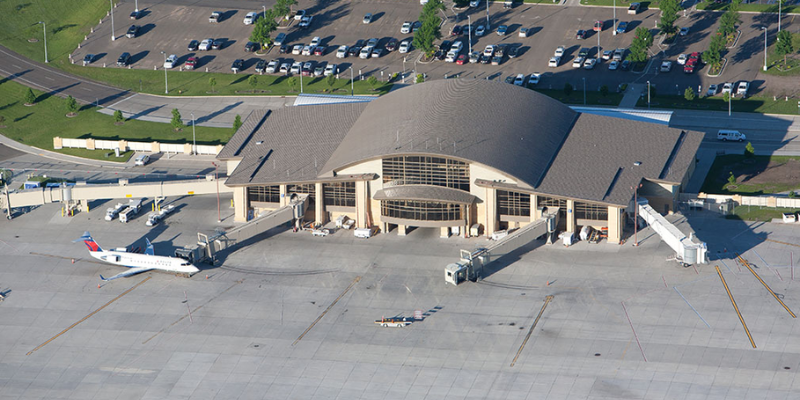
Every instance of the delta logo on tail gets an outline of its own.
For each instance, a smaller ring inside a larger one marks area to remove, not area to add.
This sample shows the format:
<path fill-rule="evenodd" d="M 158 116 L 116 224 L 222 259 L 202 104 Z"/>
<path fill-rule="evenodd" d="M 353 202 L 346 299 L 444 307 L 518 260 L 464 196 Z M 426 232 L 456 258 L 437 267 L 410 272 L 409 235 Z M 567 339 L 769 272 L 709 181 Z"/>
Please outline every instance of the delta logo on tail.
<path fill-rule="evenodd" d="M 85 245 L 86 245 L 90 252 L 100 252 L 104 251 L 102 249 L 97 242 L 95 242 L 88 231 L 87 231 L 77 240 L 79 240 L 83 241 Z"/>

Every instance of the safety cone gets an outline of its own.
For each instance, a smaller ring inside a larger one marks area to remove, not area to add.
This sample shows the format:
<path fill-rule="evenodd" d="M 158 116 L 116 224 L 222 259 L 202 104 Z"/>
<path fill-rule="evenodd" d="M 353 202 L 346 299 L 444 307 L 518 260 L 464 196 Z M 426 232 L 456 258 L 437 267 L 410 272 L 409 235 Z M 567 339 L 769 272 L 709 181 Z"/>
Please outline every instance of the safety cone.
<path fill-rule="evenodd" d="M 209 275 L 205 275 L 205 279 L 209 279 Z"/>
<path fill-rule="evenodd" d="M 101 288 L 101 284 L 98 283 L 97 288 L 100 289 Z"/>
<path fill-rule="evenodd" d="M 72 264 L 76 263 L 75 262 L 74 258 L 72 259 L 71 260 Z"/>
<path fill-rule="evenodd" d="M 550 282 L 548 280 L 546 283 L 546 286 L 550 286 Z"/>

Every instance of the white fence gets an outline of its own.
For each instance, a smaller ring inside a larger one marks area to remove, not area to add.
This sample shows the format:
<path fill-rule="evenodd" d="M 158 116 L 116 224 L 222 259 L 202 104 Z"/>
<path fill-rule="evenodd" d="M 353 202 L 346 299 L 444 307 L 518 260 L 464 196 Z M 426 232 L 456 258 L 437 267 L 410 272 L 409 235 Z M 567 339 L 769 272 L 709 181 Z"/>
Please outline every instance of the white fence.
<path fill-rule="evenodd" d="M 124 140 L 98 140 L 89 138 L 85 139 L 64 138 L 54 137 L 53 144 L 55 149 L 68 148 L 79 148 L 105 150 L 113 150 L 118 148 L 122 151 L 151 152 L 158 152 L 182 154 L 191 154 L 191 143 L 182 143 L 176 144 L 153 142 L 131 142 Z M 222 145 L 197 145 L 196 150 L 197 154 L 208 155 L 217 155 L 223 147 Z"/>
<path fill-rule="evenodd" d="M 68 148 L 86 148 L 87 146 L 87 140 L 85 139 L 63 139 L 62 144 L 63 147 Z"/>
<path fill-rule="evenodd" d="M 702 193 L 698 194 L 684 193 L 679 196 L 682 203 L 691 203 L 690 208 L 705 208 L 711 210 L 718 210 L 718 206 L 731 202 L 733 206 L 751 206 L 771 208 L 791 208 L 800 209 L 800 198 L 795 198 L 772 196 L 752 196 L 730 195 L 715 195 Z M 695 199 L 702 200 L 702 203 L 692 203 Z"/>

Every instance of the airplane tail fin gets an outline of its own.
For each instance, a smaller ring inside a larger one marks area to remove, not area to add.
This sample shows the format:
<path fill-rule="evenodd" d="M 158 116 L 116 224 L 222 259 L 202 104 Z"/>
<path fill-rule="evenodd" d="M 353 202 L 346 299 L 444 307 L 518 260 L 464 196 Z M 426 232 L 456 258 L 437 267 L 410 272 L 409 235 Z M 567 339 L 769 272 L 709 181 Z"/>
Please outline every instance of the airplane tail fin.
<path fill-rule="evenodd" d="M 99 252 L 103 251 L 97 242 L 96 243 L 87 230 L 81 237 L 73 241 L 74 242 L 83 241 L 85 245 L 86 245 L 90 252 Z"/>
<path fill-rule="evenodd" d="M 101 273 L 100 276 L 100 277 L 102 281 L 109 281 L 109 279 L 103 277 Z"/>

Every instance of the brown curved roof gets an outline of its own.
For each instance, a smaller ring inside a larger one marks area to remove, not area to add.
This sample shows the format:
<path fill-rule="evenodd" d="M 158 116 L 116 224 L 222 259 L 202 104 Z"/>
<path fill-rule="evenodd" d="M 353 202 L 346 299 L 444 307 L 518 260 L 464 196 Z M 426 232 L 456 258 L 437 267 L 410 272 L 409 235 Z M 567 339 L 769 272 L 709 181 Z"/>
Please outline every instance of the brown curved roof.
<path fill-rule="evenodd" d="M 488 166 L 518 179 L 520 183 L 535 186 L 540 181 L 579 114 L 557 101 L 528 89 L 499 82 L 480 80 L 451 79 L 427 82 L 390 93 L 369 103 L 320 171 L 321 175 L 331 175 L 337 170 L 362 161 L 397 154 L 424 154 L 441 155 L 474 161 Z"/>

